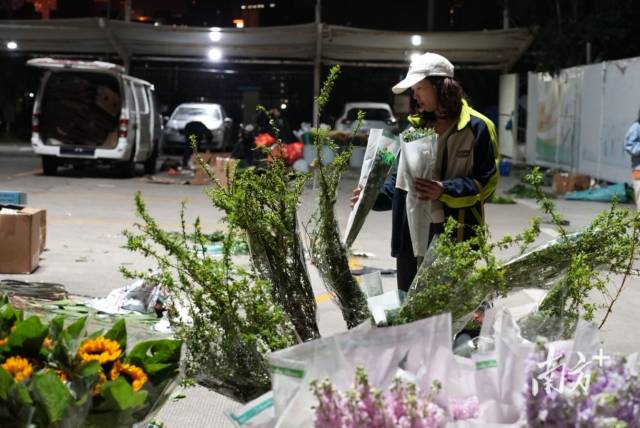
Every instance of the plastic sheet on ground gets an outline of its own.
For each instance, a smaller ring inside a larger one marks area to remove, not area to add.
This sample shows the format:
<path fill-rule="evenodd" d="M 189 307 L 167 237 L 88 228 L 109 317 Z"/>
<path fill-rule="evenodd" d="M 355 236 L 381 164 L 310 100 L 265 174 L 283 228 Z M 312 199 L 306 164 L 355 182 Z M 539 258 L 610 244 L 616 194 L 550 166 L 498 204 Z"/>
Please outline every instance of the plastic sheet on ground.
<path fill-rule="evenodd" d="M 590 189 L 579 191 L 575 191 L 565 194 L 564 198 L 567 200 L 577 200 L 592 201 L 611 202 L 615 197 L 619 203 L 625 203 L 627 200 L 627 196 L 624 182 L 603 187 Z"/>

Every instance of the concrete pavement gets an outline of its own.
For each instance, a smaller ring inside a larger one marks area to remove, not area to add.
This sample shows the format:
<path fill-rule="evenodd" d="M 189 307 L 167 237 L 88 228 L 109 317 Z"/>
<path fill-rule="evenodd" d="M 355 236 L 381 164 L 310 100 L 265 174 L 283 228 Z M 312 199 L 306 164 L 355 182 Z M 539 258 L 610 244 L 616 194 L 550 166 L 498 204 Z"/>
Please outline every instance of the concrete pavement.
<path fill-rule="evenodd" d="M 188 199 L 186 215 L 189 224 L 199 215 L 206 231 L 223 230 L 222 215 L 210 205 L 203 186 L 154 184 L 141 175 L 131 179 L 114 178 L 108 171 L 66 171 L 58 177 L 39 176 L 39 159 L 28 152 L 28 145 L 0 145 L 0 188 L 28 192 L 29 205 L 48 209 L 47 251 L 42 254 L 39 268 L 30 275 L 0 275 L 0 279 L 13 278 L 31 281 L 59 282 L 65 285 L 70 293 L 84 296 L 103 297 L 111 290 L 127 283 L 117 270 L 122 265 L 140 270 L 154 267 L 150 261 L 123 249 L 124 239 L 120 232 L 131 227 L 135 221 L 133 199 L 135 192 L 141 191 L 150 212 L 165 229 L 178 230 L 180 201 Z M 157 417 L 171 427 L 228 426 L 222 413 L 237 406 L 234 402 L 200 387 L 184 391 L 186 398 L 166 404 Z M 639 326 L 635 306 L 640 300 L 640 281 L 634 278 L 624 292 L 604 330 L 605 350 L 630 352 L 640 350 L 640 339 L 628 334 Z M 395 268 L 395 260 L 389 256 L 391 214 L 372 212 L 353 247 L 376 255 L 360 261 L 367 266 Z M 528 224 L 530 218 L 540 213 L 532 200 L 519 200 L 515 205 L 486 205 L 487 217 L 494 238 L 519 232 Z M 557 200 L 558 208 L 571 223 L 570 230 L 587 225 L 596 214 L 609 206 L 601 203 Z M 318 307 L 319 324 L 324 336 L 345 329 L 338 309 L 331 301 L 325 299 Z M 349 171 L 340 187 L 339 204 L 336 210 L 340 225 L 344 227 L 349 212 L 348 197 L 357 179 L 357 171 Z M 310 186 L 304 193 L 300 212 L 301 220 L 307 219 L 316 204 L 314 191 Z M 315 269 L 309 265 L 315 292 L 319 296 L 325 293 Z M 542 242 L 555 237 L 552 226 L 543 224 Z M 518 180 L 510 177 L 501 181 L 500 190 L 508 189 Z M 395 286 L 395 277 L 383 277 L 384 287 L 389 290 Z"/>

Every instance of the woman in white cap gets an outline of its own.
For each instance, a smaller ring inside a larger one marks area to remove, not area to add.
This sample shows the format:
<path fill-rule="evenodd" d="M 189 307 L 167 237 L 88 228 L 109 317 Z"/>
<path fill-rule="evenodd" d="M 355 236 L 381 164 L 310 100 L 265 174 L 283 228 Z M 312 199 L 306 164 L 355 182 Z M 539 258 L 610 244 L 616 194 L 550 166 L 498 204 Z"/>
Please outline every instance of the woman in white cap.
<path fill-rule="evenodd" d="M 474 235 L 474 227 L 484 223 L 484 203 L 495 191 L 499 175 L 497 166 L 498 150 L 495 126 L 490 120 L 470 107 L 465 99 L 462 87 L 453 79 L 454 67 L 445 57 L 432 53 L 425 53 L 411 62 L 406 78 L 391 89 L 397 95 L 411 88 L 419 113 L 408 118 L 413 127 L 432 128 L 438 135 L 436 167 L 433 180 L 417 179 L 414 184 L 416 191 L 422 199 L 432 201 L 429 241 L 437 233 L 442 232 L 446 218 L 453 217 L 460 225 L 454 238 L 461 241 Z M 396 188 L 396 174 L 395 169 L 386 180 L 373 210 L 392 210 L 392 256 L 397 259 L 397 274 L 398 288 L 407 292 L 417 270 L 417 261 L 413 252 L 406 212 L 406 191 Z M 352 202 L 356 201 L 361 189 L 355 189 Z"/>

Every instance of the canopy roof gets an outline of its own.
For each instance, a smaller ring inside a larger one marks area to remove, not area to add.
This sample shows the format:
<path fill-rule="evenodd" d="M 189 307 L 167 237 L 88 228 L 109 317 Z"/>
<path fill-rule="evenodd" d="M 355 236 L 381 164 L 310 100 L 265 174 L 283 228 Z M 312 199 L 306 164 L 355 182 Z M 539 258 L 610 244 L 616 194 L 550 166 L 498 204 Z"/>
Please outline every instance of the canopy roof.
<path fill-rule="evenodd" d="M 155 25 L 93 18 L 42 21 L 28 20 L 12 21 L 0 20 L 0 39 L 5 44 L 11 40 L 18 42 L 18 51 L 36 55 L 54 55 L 69 56 L 114 54 L 120 56 L 125 64 L 132 60 L 183 61 L 206 61 L 210 48 L 219 47 L 226 62 L 311 63 L 319 56 L 321 62 L 328 64 L 337 63 L 356 66 L 405 67 L 412 53 L 430 51 L 444 55 L 457 66 L 507 71 L 529 46 L 534 36 L 529 30 L 519 29 L 461 32 L 412 33 L 374 30 L 321 24 L 321 43 L 316 43 L 320 27 L 314 23 L 288 26 L 245 28 L 224 28 L 217 30 L 218 35 L 210 36 L 214 31 L 208 28 Z M 412 35 L 419 35 L 421 39 L 419 46 L 412 45 Z"/>

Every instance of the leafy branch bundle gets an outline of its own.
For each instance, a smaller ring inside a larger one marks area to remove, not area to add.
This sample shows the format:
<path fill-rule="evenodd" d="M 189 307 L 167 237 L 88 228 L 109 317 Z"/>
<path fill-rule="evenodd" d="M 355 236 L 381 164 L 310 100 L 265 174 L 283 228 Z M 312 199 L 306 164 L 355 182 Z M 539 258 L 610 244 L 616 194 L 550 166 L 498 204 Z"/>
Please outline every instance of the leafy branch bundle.
<path fill-rule="evenodd" d="M 271 281 L 273 300 L 287 313 L 300 339 L 306 341 L 320 337 L 316 319 L 316 303 L 307 271 L 302 242 L 298 229 L 298 222 L 296 212 L 307 176 L 290 173 L 280 157 L 273 156 L 271 162 L 262 169 L 258 170 L 254 168 L 236 169 L 228 187 L 221 186 L 204 163 L 201 164 L 214 184 L 208 193 L 213 205 L 226 213 L 226 221 L 233 227 L 241 230 L 246 233 L 253 265 L 262 277 Z M 270 119 L 274 132 L 278 134 L 274 120 Z M 278 137 L 277 145 L 283 144 Z"/>
<path fill-rule="evenodd" d="M 187 235 L 184 217 L 184 202 L 181 211 L 182 233 L 178 235 L 162 230 L 148 212 L 141 195 L 136 194 L 136 215 L 143 221 L 135 224 L 135 231 L 125 231 L 128 249 L 142 254 L 155 260 L 158 265 L 159 273 L 150 278 L 150 273 L 122 270 L 126 277 L 151 279 L 162 285 L 175 305 L 169 309 L 169 317 L 177 337 L 182 338 L 187 347 L 186 372 L 200 383 L 230 397 L 242 401 L 248 401 L 270 389 L 270 374 L 265 355 L 270 352 L 290 346 L 296 342 L 295 332 L 284 311 L 273 301 L 271 284 L 231 262 L 230 255 L 234 233 L 230 231 L 223 244 L 223 258 L 217 259 L 203 256 L 209 237 L 202 232 L 199 219 L 194 222 L 193 233 Z M 181 302 L 184 306 L 183 311 L 178 306 Z"/>
<path fill-rule="evenodd" d="M 352 328 L 366 320 L 369 316 L 366 297 L 353 277 L 350 271 L 346 249 L 341 241 L 338 224 L 335 214 L 335 207 L 339 182 L 342 174 L 347 167 L 352 151 L 352 144 L 348 145 L 342 153 L 338 153 L 338 149 L 334 142 L 327 135 L 327 130 L 319 129 L 315 134 L 313 140 L 318 161 L 316 166 L 320 187 L 318 208 L 311 219 L 312 229 L 310 235 L 310 251 L 312 259 L 319 271 L 325 285 L 334 295 L 348 328 Z M 339 66 L 334 66 L 323 86 L 320 95 L 316 100 L 320 112 L 327 103 L 332 89 L 339 73 Z M 334 152 L 334 159 L 325 166 L 321 160 L 321 151 L 325 144 Z M 360 111 L 353 135 L 357 134 L 363 119 L 363 115 Z"/>
<path fill-rule="evenodd" d="M 613 203 L 609 211 L 599 214 L 588 227 L 575 234 L 567 234 L 563 226 L 563 222 L 554 205 L 541 191 L 542 176 L 537 168 L 526 178 L 535 188 L 537 200 L 544 212 L 550 215 L 560 234 L 558 239 L 526 253 L 539 233 L 540 218 L 534 218 L 530 227 L 521 234 L 514 237 L 507 236 L 495 243 L 489 243 L 490 236 L 486 226 L 478 227 L 476 237 L 462 243 L 445 238 L 438 239 L 433 248 L 436 255 L 432 262 L 420 269 L 399 316 L 399 322 L 407 322 L 450 311 L 457 326 L 465 323 L 465 317 L 479 306 L 483 300 L 504 297 L 510 291 L 522 288 L 541 288 L 550 290 L 536 313 L 522 320 L 523 333 L 540 331 L 544 322 L 556 323 L 559 318 L 563 324 L 561 336 L 570 336 L 579 318 L 592 320 L 598 308 L 606 311 L 600 323 L 602 327 L 626 283 L 628 276 L 637 273 L 631 268 L 640 253 L 637 242 L 640 235 L 640 214 L 619 208 Z M 506 263 L 498 261 L 493 253 L 497 249 L 505 249 L 514 246 L 520 247 L 520 256 Z M 621 283 L 612 296 L 607 289 L 614 274 L 623 274 Z M 589 296 L 593 290 L 602 292 L 606 303 L 598 305 L 589 302 Z M 457 225 L 453 220 L 447 223 L 443 237 L 451 236 Z"/>

